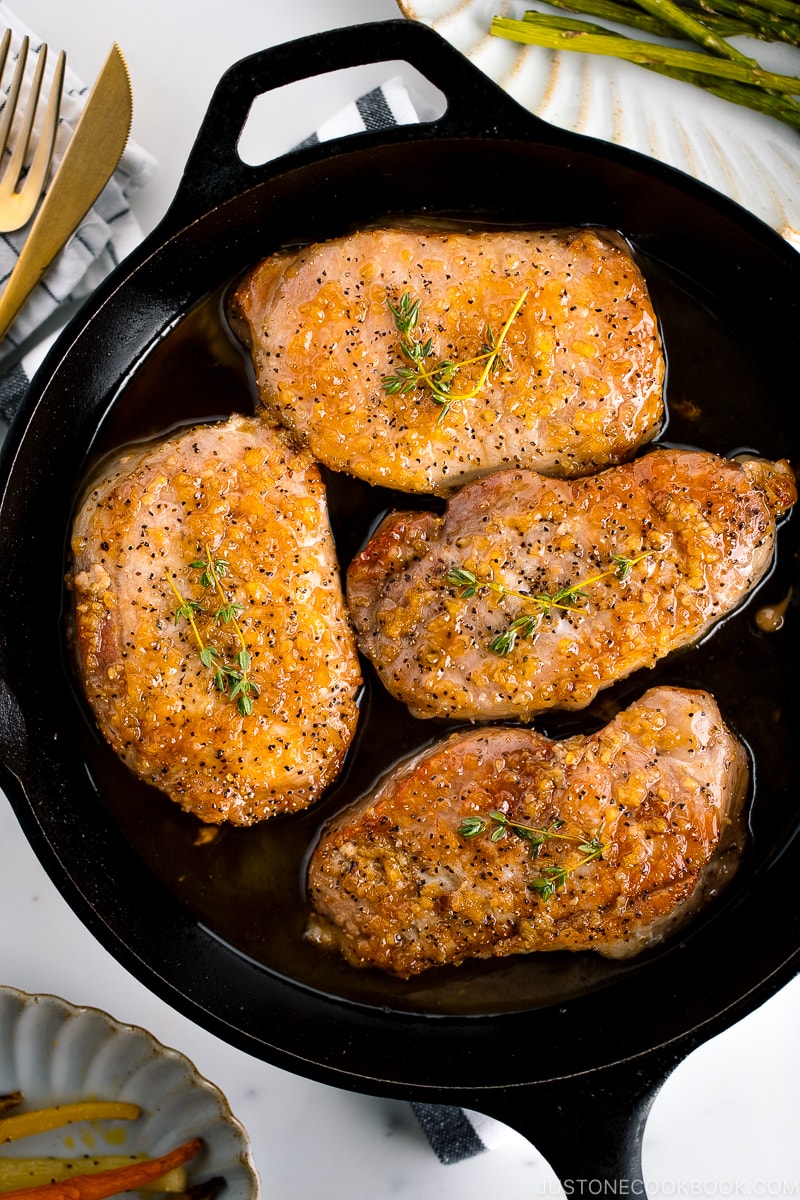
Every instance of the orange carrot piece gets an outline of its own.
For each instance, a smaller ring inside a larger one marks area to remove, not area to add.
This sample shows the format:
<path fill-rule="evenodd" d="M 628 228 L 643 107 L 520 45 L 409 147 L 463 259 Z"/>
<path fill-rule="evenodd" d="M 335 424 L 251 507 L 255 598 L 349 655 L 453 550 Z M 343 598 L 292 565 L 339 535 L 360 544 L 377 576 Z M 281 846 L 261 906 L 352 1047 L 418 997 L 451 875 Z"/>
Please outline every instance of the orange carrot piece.
<path fill-rule="evenodd" d="M 0 1193 L 2 1200 L 104 1200 L 118 1193 L 138 1188 L 171 1170 L 182 1165 L 197 1154 L 204 1145 L 202 1138 L 193 1138 L 159 1158 L 144 1160 L 96 1174 L 76 1176 L 67 1181 L 37 1185 Z"/>

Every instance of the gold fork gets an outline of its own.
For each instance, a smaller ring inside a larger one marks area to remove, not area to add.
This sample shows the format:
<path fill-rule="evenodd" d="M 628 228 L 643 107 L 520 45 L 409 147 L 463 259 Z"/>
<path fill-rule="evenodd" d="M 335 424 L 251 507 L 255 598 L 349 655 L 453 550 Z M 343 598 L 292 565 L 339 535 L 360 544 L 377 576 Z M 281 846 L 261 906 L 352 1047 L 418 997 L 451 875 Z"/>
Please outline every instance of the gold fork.
<path fill-rule="evenodd" d="M 5 166 L 0 165 L 0 233 L 7 233 L 21 228 L 29 221 L 46 186 L 55 143 L 62 95 L 66 55 L 61 51 L 57 58 L 46 106 L 37 131 L 34 127 L 47 59 L 47 45 L 41 44 L 23 112 L 19 100 L 29 49 L 29 39 L 26 35 L 22 40 L 5 104 L 0 117 L 0 157 L 10 156 Z M 11 40 L 11 31 L 7 28 L 0 43 L 0 81 L 5 71 Z M 36 148 L 29 154 L 34 142 Z"/>

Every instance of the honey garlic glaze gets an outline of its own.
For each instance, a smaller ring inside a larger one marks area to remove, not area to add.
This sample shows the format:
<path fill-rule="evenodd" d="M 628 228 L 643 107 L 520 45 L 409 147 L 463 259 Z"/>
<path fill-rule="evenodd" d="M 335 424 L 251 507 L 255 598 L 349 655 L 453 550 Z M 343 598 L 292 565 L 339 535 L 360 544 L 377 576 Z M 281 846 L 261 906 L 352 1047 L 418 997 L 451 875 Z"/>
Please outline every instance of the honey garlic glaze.
<path fill-rule="evenodd" d="M 91 779 L 132 846 L 160 880 L 213 934 L 248 958 L 306 986 L 355 1001 L 421 1012 L 477 1013 L 515 1010 L 556 1003 L 638 970 L 653 955 L 663 955 L 737 895 L 776 838 L 776 827 L 789 837 L 796 821 L 794 787 L 798 774 L 798 748 L 786 718 L 796 700 L 790 692 L 790 664 L 798 659 L 798 621 L 791 574 L 796 567 L 797 520 L 781 522 L 775 567 L 751 599 L 697 644 L 613 686 L 580 713 L 551 712 L 535 723 L 549 738 L 597 730 L 648 687 L 663 684 L 706 689 L 715 696 L 728 727 L 745 743 L 751 762 L 751 787 L 739 829 L 733 832 L 703 886 L 703 908 L 664 944 L 626 962 L 559 952 L 431 970 L 413 981 L 393 980 L 373 971 L 356 971 L 307 942 L 306 864 L 325 822 L 366 791 L 396 762 L 460 726 L 445 719 L 417 720 L 385 691 L 365 663 L 358 729 L 339 778 L 314 808 L 246 829 L 207 827 L 130 774 L 97 734 L 90 716 L 85 712 L 85 751 Z M 637 257 L 655 305 L 667 358 L 667 420 L 658 444 L 700 448 L 731 457 L 743 451 L 775 459 L 792 455 L 787 424 L 768 363 L 746 337 L 746 313 L 739 328 L 725 324 L 663 267 L 640 253 Z M 188 424 L 257 410 L 252 364 L 224 321 L 226 287 L 203 299 L 151 349 L 114 399 L 92 449 L 95 462 L 126 444 L 158 437 Z M 325 470 L 332 526 L 342 572 L 385 514 L 399 507 L 437 507 L 429 496 L 409 497 Z M 756 620 L 757 612 L 784 605 L 782 625 Z M 748 833 L 741 853 L 741 827 Z"/>

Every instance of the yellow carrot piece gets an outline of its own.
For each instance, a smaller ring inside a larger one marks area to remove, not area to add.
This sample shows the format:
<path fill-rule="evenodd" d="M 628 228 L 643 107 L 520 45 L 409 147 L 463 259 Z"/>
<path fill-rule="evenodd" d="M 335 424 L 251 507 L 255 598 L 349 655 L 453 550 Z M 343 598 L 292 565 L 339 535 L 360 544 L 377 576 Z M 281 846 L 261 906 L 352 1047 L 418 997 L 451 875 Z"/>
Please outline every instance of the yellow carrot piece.
<path fill-rule="evenodd" d="M 0 1118 L 0 1145 L 17 1139 L 52 1130 L 75 1122 L 105 1119 L 135 1120 L 142 1112 L 138 1105 L 117 1101 L 81 1101 L 73 1103 L 52 1106 L 23 1113 L 16 1113 Z"/>
<path fill-rule="evenodd" d="M 11 1190 L 64 1181 L 78 1175 L 94 1174 L 147 1160 L 144 1154 L 126 1155 L 85 1155 L 69 1158 L 46 1156 L 17 1158 L 0 1155 L 0 1194 Z M 187 1188 L 188 1174 L 184 1166 L 179 1166 L 143 1186 L 143 1190 L 149 1190 L 173 1193 L 183 1193 Z"/>

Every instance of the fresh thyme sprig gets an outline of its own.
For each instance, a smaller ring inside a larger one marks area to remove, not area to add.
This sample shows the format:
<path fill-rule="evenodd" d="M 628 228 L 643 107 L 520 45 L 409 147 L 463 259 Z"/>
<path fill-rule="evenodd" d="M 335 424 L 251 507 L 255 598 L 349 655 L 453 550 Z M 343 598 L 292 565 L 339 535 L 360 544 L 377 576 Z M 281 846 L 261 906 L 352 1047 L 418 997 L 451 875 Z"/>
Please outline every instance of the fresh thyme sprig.
<path fill-rule="evenodd" d="M 489 649 L 502 656 L 506 656 L 512 652 L 519 638 L 524 639 L 530 638 L 537 629 L 542 619 L 554 608 L 577 614 L 585 610 L 573 602 L 588 599 L 587 587 L 613 575 L 622 582 L 627 578 L 633 566 L 656 552 L 649 550 L 632 557 L 612 554 L 612 566 L 578 583 L 563 586 L 550 593 L 543 592 L 537 593 L 512 589 L 492 579 L 481 579 L 469 570 L 459 567 L 449 568 L 444 577 L 446 582 L 454 587 L 460 588 L 462 599 L 491 591 L 502 597 L 510 596 L 536 606 L 536 612 L 522 614 L 511 621 L 508 627 L 489 642 Z"/>
<path fill-rule="evenodd" d="M 214 624 L 233 624 L 240 647 L 232 663 L 227 662 L 216 648 L 204 641 L 195 618 L 206 611 L 199 601 L 184 598 L 171 576 L 167 575 L 167 580 L 179 603 L 174 615 L 176 625 L 182 618 L 188 621 L 199 650 L 200 664 L 214 672 L 214 683 L 218 690 L 228 694 L 242 716 L 249 716 L 253 707 L 253 701 L 259 694 L 259 686 L 250 678 L 251 656 L 237 617 L 245 606 L 228 600 L 220 580 L 227 573 L 229 565 L 225 559 L 213 557 L 207 545 L 204 558 L 189 563 L 191 569 L 202 571 L 200 582 L 202 587 L 213 589 L 222 603 L 210 614 Z"/>
<path fill-rule="evenodd" d="M 249 678 L 251 656 L 238 620 L 238 613 L 243 611 L 244 605 L 228 601 L 221 583 L 221 577 L 227 573 L 229 563 L 222 559 L 214 560 L 207 545 L 205 551 L 205 560 L 197 560 L 189 566 L 202 570 L 201 585 L 214 588 L 222 602 L 213 615 L 215 623 L 232 624 L 241 648 L 235 657 L 235 667 L 223 664 L 218 667 L 215 682 L 220 690 L 230 689 L 230 698 L 237 701 L 238 711 L 244 716 L 250 715 L 253 705 L 253 698 L 259 694 L 258 686 Z"/>
<path fill-rule="evenodd" d="M 444 359 L 428 366 L 426 361 L 434 356 L 433 337 L 414 338 L 410 335 L 417 329 L 420 315 L 420 300 L 412 298 L 410 292 L 404 292 L 396 304 L 387 296 L 387 304 L 394 317 L 396 329 L 401 335 L 400 348 L 409 365 L 399 366 L 394 374 L 384 376 L 382 382 L 386 394 L 406 394 L 420 387 L 428 388 L 435 402 L 442 407 L 436 424 L 441 421 L 455 402 L 468 402 L 477 396 L 485 384 L 490 373 L 504 365 L 500 352 L 511 325 L 521 308 L 528 293 L 527 287 L 516 301 L 497 338 L 488 324 L 484 331 L 484 341 L 477 356 L 464 360 Z M 479 363 L 483 363 L 477 381 L 468 391 L 460 393 L 451 390 L 457 372 Z"/>
<path fill-rule="evenodd" d="M 568 875 L 587 863 L 601 859 L 606 847 L 597 835 L 591 837 L 560 832 L 566 823 L 558 818 L 543 828 L 512 820 L 500 810 L 492 810 L 487 817 L 475 816 L 465 818 L 458 827 L 459 836 L 471 839 L 482 834 L 492 821 L 494 827 L 490 836 L 493 842 L 499 841 L 510 831 L 527 842 L 532 858 L 537 858 L 545 842 L 552 839 L 574 843 L 583 856 L 580 860 L 569 865 L 546 867 L 542 874 L 531 880 L 528 886 L 539 893 L 545 902 L 565 885 Z"/>

